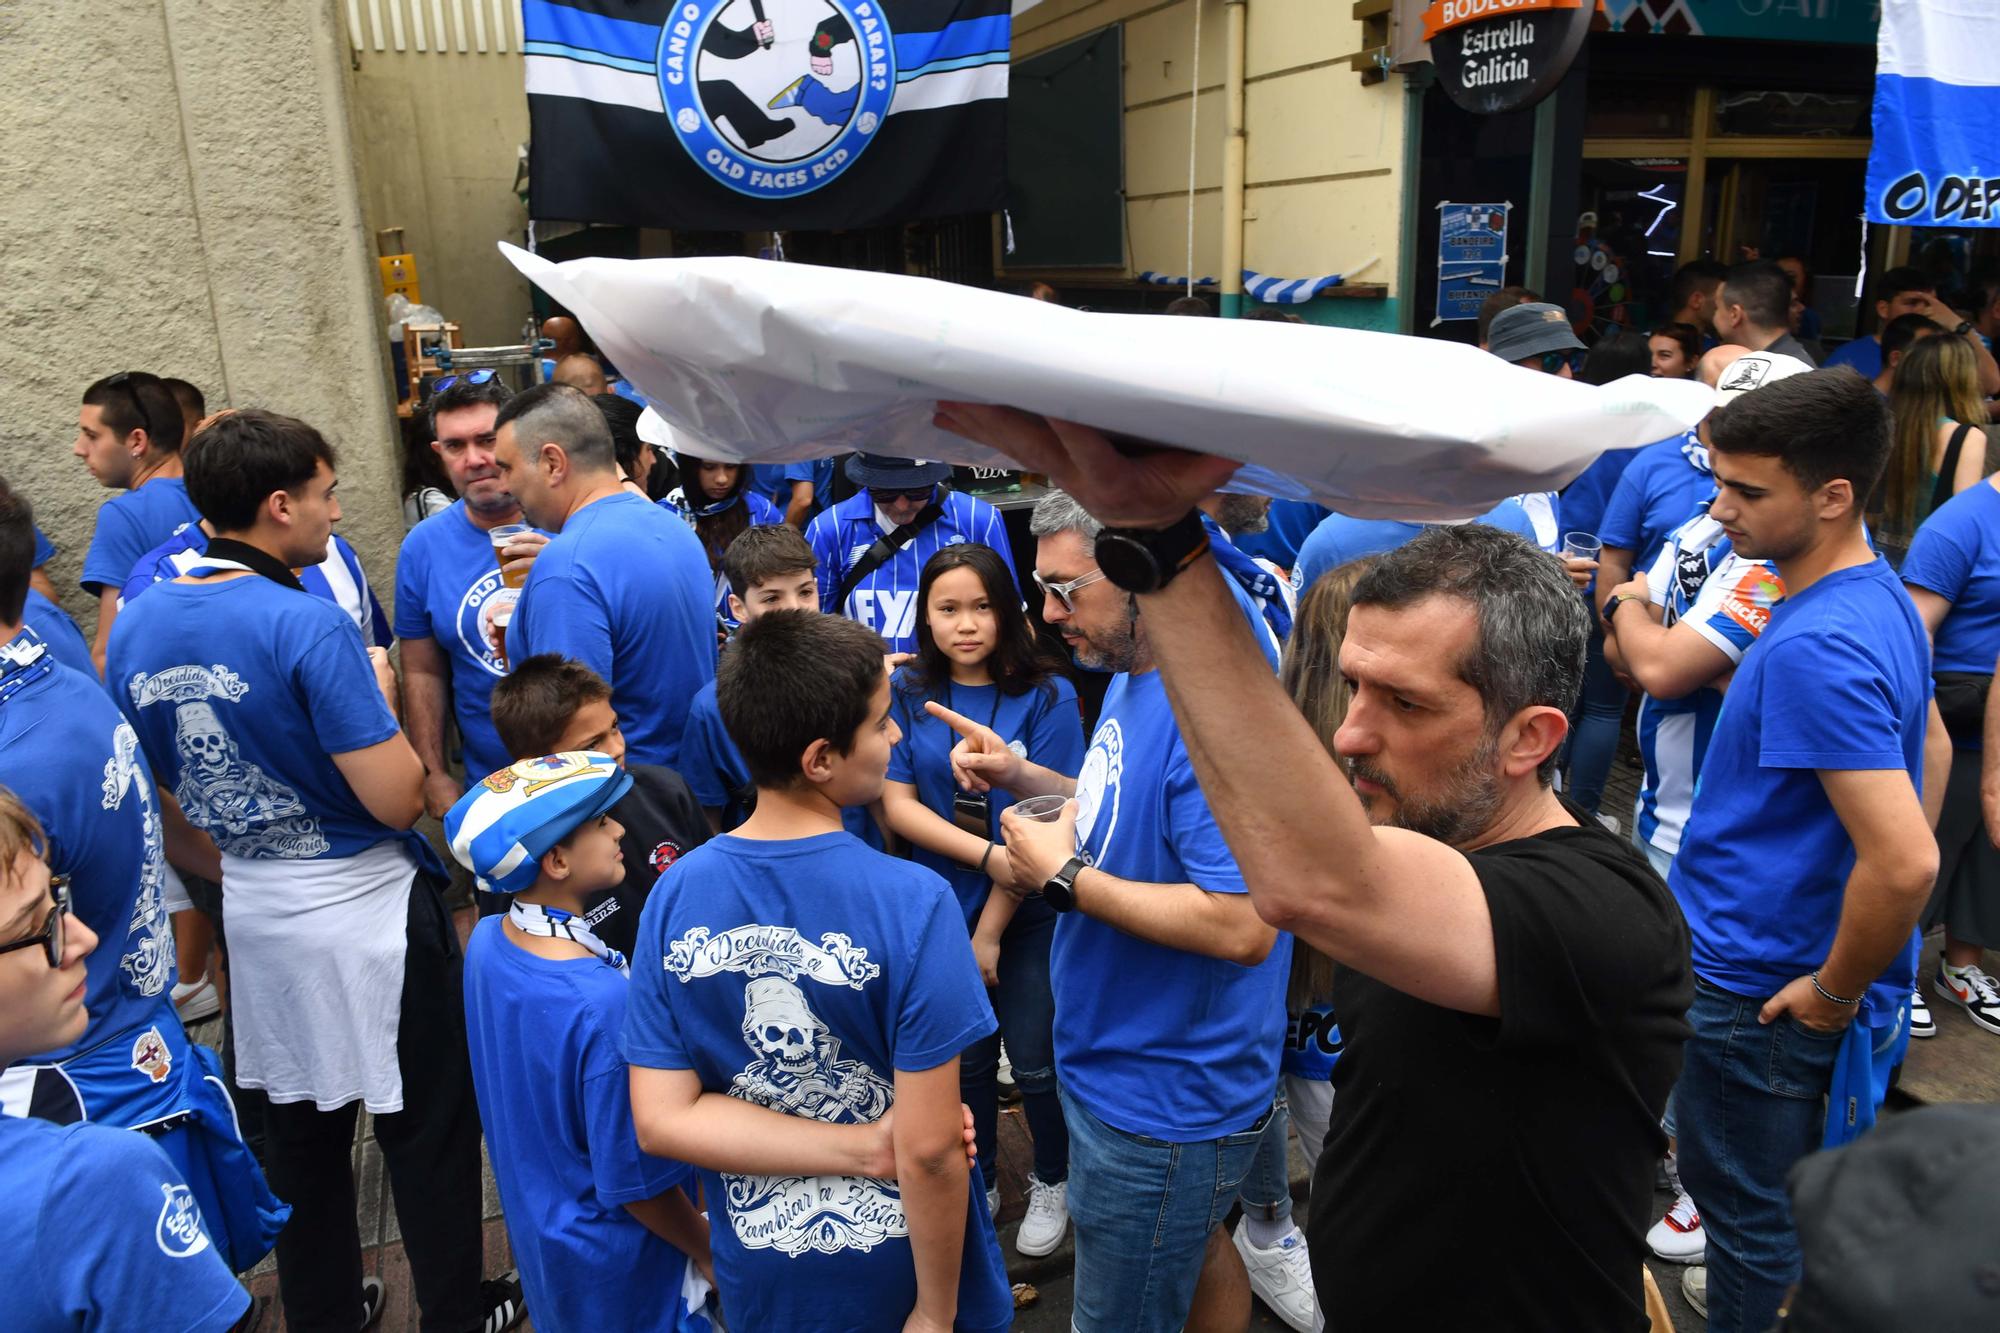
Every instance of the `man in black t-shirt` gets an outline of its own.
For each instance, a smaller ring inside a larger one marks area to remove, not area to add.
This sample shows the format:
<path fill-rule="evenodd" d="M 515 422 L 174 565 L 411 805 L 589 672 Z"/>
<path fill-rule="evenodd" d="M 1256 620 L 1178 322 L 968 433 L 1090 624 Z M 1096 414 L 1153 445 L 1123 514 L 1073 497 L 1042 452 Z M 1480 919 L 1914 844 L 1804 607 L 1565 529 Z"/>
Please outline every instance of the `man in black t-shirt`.
<path fill-rule="evenodd" d="M 995 407 L 941 404 L 941 423 L 1053 478 L 1108 524 L 1095 553 L 1107 578 L 1134 591 L 1200 782 L 1262 916 L 1339 961 L 1333 1002 L 1346 1038 L 1309 1231 L 1315 1279 L 1329 1328 L 1646 1330 L 1642 1270 L 1654 1164 L 1665 1144 L 1657 1122 L 1679 1069 L 1692 986 L 1687 929 L 1671 896 L 1635 851 L 1555 796 L 1549 782 L 1581 676 L 1589 623 L 1561 564 L 1514 535 L 1479 525 L 1435 528 L 1381 559 L 1357 585 L 1339 664 L 1355 695 L 1335 742 L 1345 775 L 1269 673 L 1187 511 L 1234 472 L 1233 461 L 1183 452 L 1122 453 L 1096 431 Z"/>

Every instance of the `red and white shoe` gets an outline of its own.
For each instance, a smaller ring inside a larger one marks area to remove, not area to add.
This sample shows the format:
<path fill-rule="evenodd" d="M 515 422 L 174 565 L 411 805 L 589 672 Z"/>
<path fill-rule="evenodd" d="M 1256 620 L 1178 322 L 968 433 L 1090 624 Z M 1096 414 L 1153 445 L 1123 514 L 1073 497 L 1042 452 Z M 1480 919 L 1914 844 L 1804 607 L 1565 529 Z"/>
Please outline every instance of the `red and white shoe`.
<path fill-rule="evenodd" d="M 1705 1234 L 1694 1200 L 1685 1192 L 1680 1190 L 1666 1215 L 1649 1230 L 1645 1239 L 1651 1251 L 1662 1260 L 1684 1264 L 1701 1264 L 1705 1257 Z"/>

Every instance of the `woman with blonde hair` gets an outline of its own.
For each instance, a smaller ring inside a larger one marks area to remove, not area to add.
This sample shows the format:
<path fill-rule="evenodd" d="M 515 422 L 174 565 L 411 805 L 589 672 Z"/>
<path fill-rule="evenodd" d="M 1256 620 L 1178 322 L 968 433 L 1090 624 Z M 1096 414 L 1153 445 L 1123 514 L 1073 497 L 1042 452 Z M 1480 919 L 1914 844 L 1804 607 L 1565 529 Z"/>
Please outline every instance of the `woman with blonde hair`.
<path fill-rule="evenodd" d="M 1903 551 L 1918 528 L 1943 501 L 1976 483 L 1986 472 L 1986 433 L 1978 427 L 1987 417 L 1979 387 L 1977 358 L 1965 338 L 1931 337 L 1912 345 L 1895 368 L 1890 398 L 1894 414 L 1894 445 L 1872 513 L 1878 541 Z"/>

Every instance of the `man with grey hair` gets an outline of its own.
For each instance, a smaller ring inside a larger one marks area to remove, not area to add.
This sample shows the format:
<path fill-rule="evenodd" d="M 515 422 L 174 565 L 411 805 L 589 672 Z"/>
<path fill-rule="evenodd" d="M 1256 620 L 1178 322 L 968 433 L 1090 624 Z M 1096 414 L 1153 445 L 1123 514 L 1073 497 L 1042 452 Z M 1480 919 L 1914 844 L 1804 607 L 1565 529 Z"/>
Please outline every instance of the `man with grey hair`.
<path fill-rule="evenodd" d="M 536 560 L 507 633 L 510 660 L 548 652 L 582 661 L 612 686 L 612 700 L 631 763 L 676 765 L 689 701 L 714 679 L 715 627 L 709 566 L 693 530 L 669 512 L 622 488 L 612 440 L 602 414 L 589 397 L 571 386 L 547 383 L 509 399 L 495 418 L 494 465 L 529 523 L 553 535 Z"/>
<path fill-rule="evenodd" d="M 1314 1211 L 1309 1227 L 1314 1274 L 1330 1327 L 1647 1329 L 1641 1276 L 1654 1168 L 1665 1145 L 1658 1120 L 1678 1070 L 1692 988 L 1687 927 L 1661 881 L 1630 847 L 1553 794 L 1549 778 L 1582 672 L 1589 621 L 1561 564 L 1517 537 L 1479 525 L 1434 528 L 1387 555 L 1358 585 L 1339 663 L 1354 695 L 1330 754 L 1265 667 L 1190 510 L 1236 471 L 1235 461 L 1172 450 L 1126 456 L 1095 430 L 994 406 L 941 404 L 939 423 L 1077 488 L 1078 498 L 1107 523 L 1096 549 L 1106 579 L 1133 591 L 1193 766 L 1261 917 L 1338 960 L 1333 999 L 1346 1040 L 1313 1195 L 1336 1205 Z"/>
<path fill-rule="evenodd" d="M 1050 959 L 1057 1080 L 1072 1143 L 1067 1202 L 1077 1235 L 1074 1328 L 1083 1331 L 1242 1326 L 1248 1319 L 1248 1290 L 1222 1221 L 1273 1112 L 1290 950 L 1256 913 L 1194 774 L 1155 665 L 1151 625 L 1096 563 L 1098 522 L 1059 490 L 1041 499 L 1031 520 L 1043 614 L 1083 667 L 1114 673 L 1081 774 L 1058 773 L 1019 756 L 990 728 L 930 704 L 966 738 L 953 757 L 962 781 L 973 790 L 1073 797 L 1049 823 L 1003 816 L 1012 885 L 1036 886 L 1059 917 Z M 1257 611 L 1233 582 L 1227 595 L 1233 614 L 1263 630 Z M 1257 669 L 1275 684 L 1276 647 L 1264 636 Z M 1196 1299 L 1206 1254 L 1215 1266 Z"/>

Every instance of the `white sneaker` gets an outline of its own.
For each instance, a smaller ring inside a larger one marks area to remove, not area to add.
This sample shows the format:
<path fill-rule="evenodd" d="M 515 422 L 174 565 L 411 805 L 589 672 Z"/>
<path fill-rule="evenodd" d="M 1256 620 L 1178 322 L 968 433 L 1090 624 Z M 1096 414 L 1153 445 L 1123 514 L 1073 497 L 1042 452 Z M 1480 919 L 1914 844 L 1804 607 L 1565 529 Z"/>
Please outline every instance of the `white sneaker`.
<path fill-rule="evenodd" d="M 1029 1174 L 1027 1208 L 1017 1234 L 1016 1247 L 1021 1256 L 1042 1257 L 1052 1253 L 1062 1242 L 1069 1224 L 1066 1202 L 1066 1182 L 1047 1184 Z"/>
<path fill-rule="evenodd" d="M 1701 1264 L 1705 1257 L 1705 1234 L 1695 1203 L 1685 1191 L 1679 1191 L 1668 1213 L 1647 1232 L 1646 1241 L 1653 1254 L 1665 1261 L 1686 1264 Z"/>
<path fill-rule="evenodd" d="M 1239 1222 L 1232 1239 L 1247 1271 L 1253 1292 L 1296 1333 L 1312 1333 L 1318 1322 L 1318 1308 L 1305 1238 L 1296 1225 L 1273 1247 L 1259 1247 L 1249 1241 L 1246 1222 Z"/>
<path fill-rule="evenodd" d="M 1935 1019 L 1920 986 L 1912 991 L 1909 1018 L 1910 1035 L 1914 1038 L 1925 1038 L 1934 1037 L 1936 1033 Z M 1941 972 L 1937 983 L 1942 994 L 1946 988 L 1946 980 Z"/>
<path fill-rule="evenodd" d="M 204 976 L 196 981 L 187 983 L 177 983 L 172 989 L 172 999 L 183 1025 L 215 1016 L 220 1010 L 220 999 L 212 980 Z"/>
<path fill-rule="evenodd" d="M 1687 1269 L 1683 1274 L 1681 1287 L 1683 1296 L 1689 1306 L 1706 1319 L 1708 1312 L 1707 1289 L 1707 1274 L 1705 1266 L 1695 1266 Z"/>
<path fill-rule="evenodd" d="M 2000 1033 L 2000 983 L 1975 964 L 1962 969 L 1942 966 L 1935 986 L 1940 997 L 1965 1008 L 1974 1023 L 1989 1032 Z"/>

